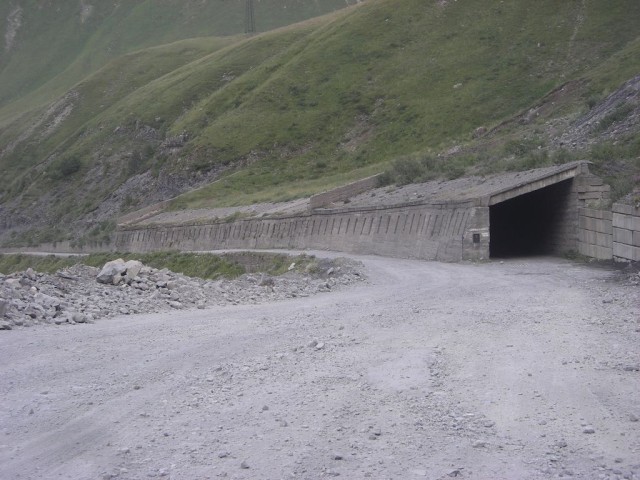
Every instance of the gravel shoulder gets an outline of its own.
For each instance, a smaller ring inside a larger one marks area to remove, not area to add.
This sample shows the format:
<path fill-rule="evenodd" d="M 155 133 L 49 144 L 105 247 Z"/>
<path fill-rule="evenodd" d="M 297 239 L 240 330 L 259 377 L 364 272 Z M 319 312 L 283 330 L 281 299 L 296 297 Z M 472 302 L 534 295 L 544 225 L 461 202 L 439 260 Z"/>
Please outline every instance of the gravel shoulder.
<path fill-rule="evenodd" d="M 119 316 L 91 324 L 48 326 L 0 332 L 0 478 L 161 478 L 184 479 L 227 478 L 241 479 L 320 478 L 473 478 L 477 479 L 550 478 L 640 478 L 640 294 L 638 286 L 616 280 L 614 272 L 556 259 L 532 259 L 478 264 L 448 264 L 374 257 L 353 257 L 364 262 L 367 280 L 336 291 L 260 304 L 221 305 L 199 310 Z"/>

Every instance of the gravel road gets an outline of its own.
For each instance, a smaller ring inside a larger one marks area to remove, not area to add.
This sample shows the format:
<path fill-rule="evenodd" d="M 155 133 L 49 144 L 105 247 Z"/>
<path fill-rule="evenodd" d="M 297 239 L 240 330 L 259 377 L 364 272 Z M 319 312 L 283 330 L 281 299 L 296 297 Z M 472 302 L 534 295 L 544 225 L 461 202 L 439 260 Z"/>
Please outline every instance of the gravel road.
<path fill-rule="evenodd" d="M 640 478 L 640 287 L 616 280 L 614 272 L 557 259 L 531 259 L 479 264 L 448 264 L 374 257 L 353 257 L 364 262 L 368 280 L 339 291 L 257 305 L 230 305 L 201 310 L 114 317 L 86 325 L 62 326 L 50 325 L 2 332 L 0 340 L 0 479 L 138 479 L 155 477 L 177 479 L 314 479 L 336 477 L 351 479 L 437 479 Z"/>

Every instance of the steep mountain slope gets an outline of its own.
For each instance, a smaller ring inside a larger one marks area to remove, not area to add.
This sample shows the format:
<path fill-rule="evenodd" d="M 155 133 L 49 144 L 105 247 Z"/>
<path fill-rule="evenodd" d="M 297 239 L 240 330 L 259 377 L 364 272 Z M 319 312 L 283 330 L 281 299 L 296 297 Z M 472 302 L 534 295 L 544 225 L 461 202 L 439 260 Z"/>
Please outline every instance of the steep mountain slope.
<path fill-rule="evenodd" d="M 566 148 L 555 139 L 640 70 L 639 40 L 640 4 L 632 0 L 610 3 L 603 0 L 512 2 L 470 0 L 463 2 L 408 0 L 371 0 L 356 8 L 250 38 L 196 39 L 142 51 L 120 58 L 79 83 L 47 107 L 30 111 L 0 128 L 0 221 L 5 234 L 27 232 L 23 238 L 38 238 L 30 229 L 37 228 L 41 239 L 58 235 L 46 227 L 64 222 L 80 230 L 130 209 L 173 196 L 216 179 L 221 179 L 180 199 L 176 205 L 199 206 L 289 198 L 383 169 L 396 157 L 424 157 L 430 174 L 459 175 L 467 169 L 503 169 L 564 159 L 560 157 L 528 154 Z M 634 157 L 633 128 L 621 138 L 627 154 Z M 619 113 L 633 117 L 634 106 Z M 583 154 L 566 151 L 566 158 Z M 432 161 L 437 152 L 448 152 Z"/>
<path fill-rule="evenodd" d="M 245 0 L 123 0 L 115 2 L 87 0 L 7 0 L 0 3 L 0 27 L 4 40 L 0 54 L 0 108 L 6 107 L 8 103 L 35 91 L 35 95 L 20 102 L 19 107 L 29 106 L 52 98 L 51 94 L 61 94 L 75 83 L 104 65 L 111 59 L 133 51 L 179 40 L 204 36 L 226 36 L 244 33 L 247 26 Z M 260 0 L 254 2 L 253 15 L 254 32 L 263 32 L 339 9 L 357 2 L 353 0 Z M 15 107 L 0 109 L 0 119 L 19 110 Z"/>

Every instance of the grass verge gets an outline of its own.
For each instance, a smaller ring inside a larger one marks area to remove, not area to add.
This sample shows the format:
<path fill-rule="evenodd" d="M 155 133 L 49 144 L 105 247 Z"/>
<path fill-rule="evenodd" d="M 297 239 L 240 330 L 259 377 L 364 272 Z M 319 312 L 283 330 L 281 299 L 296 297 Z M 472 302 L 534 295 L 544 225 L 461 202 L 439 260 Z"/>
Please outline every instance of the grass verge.
<path fill-rule="evenodd" d="M 0 272 L 5 275 L 26 270 L 30 268 L 41 273 L 53 273 L 76 264 L 82 264 L 99 268 L 109 261 L 121 258 L 125 260 L 140 260 L 144 265 L 159 269 L 166 268 L 174 272 L 203 279 L 234 278 L 246 273 L 263 272 L 273 275 L 281 275 L 289 271 L 290 264 L 295 264 L 295 271 L 306 271 L 316 263 L 314 257 L 305 255 L 293 256 L 259 252 L 241 252 L 218 255 L 206 253 L 182 253 L 174 251 L 166 251 L 141 254 L 129 253 L 100 253 L 83 256 L 60 257 L 52 255 L 44 256 L 39 256 L 24 254 L 0 254 Z"/>

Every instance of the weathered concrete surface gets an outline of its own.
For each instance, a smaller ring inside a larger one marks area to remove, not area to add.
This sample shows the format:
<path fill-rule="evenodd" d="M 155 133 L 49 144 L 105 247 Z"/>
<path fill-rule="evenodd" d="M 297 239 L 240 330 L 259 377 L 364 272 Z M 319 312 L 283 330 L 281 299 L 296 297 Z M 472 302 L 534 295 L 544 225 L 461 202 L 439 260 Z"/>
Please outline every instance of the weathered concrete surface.
<path fill-rule="evenodd" d="M 501 201 L 532 191 L 528 185 L 535 184 L 539 189 L 584 174 L 588 169 L 588 162 L 573 162 L 563 165 L 548 167 L 519 172 L 509 172 L 489 175 L 462 177 L 451 180 L 436 180 L 418 184 L 413 184 L 400 187 L 385 187 L 376 189 L 350 199 L 348 206 L 353 207 L 366 207 L 416 203 L 417 202 L 441 204 L 470 201 L 486 206 L 500 202 L 500 196 L 504 195 Z"/>
<path fill-rule="evenodd" d="M 614 259 L 624 261 L 640 261 L 640 209 L 632 205 L 614 204 L 612 216 L 612 228 L 613 240 L 612 247 Z"/>
<path fill-rule="evenodd" d="M 613 252 L 612 248 L 613 244 L 612 233 L 612 212 L 590 208 L 580 209 L 579 220 L 579 253 L 600 260 L 608 260 L 612 259 Z"/>
<path fill-rule="evenodd" d="M 484 196 L 485 200 L 489 205 L 493 205 L 507 201 L 516 197 L 524 195 L 576 177 L 579 175 L 589 174 L 586 162 L 575 162 L 557 167 L 550 167 L 542 169 L 537 169 L 526 172 L 521 172 L 515 177 L 519 182 L 515 185 L 508 185 L 495 192 L 489 193 Z M 508 183 L 505 178 L 505 183 Z"/>
<path fill-rule="evenodd" d="M 351 198 L 350 203 L 338 208 L 318 209 L 303 214 L 262 218 L 253 218 L 230 222 L 203 222 L 196 225 L 122 226 L 116 235 L 115 248 L 124 251 L 146 251 L 175 248 L 186 250 L 202 250 L 226 248 L 308 248 L 336 250 L 352 253 L 388 255 L 397 257 L 447 261 L 474 260 L 488 259 L 490 254 L 490 206 L 567 181 L 577 176 L 588 175 L 588 168 L 583 161 L 569 164 L 528 171 L 481 177 L 472 177 L 446 182 L 430 182 L 401 189 L 416 192 L 411 197 L 396 196 L 393 192 L 383 195 L 379 190 Z M 554 201 L 553 205 L 562 205 L 554 227 L 553 251 L 558 253 L 578 249 L 577 226 L 578 186 Z"/>
<path fill-rule="evenodd" d="M 370 190 L 376 187 L 378 183 L 378 179 L 380 175 L 374 175 L 322 193 L 314 195 L 310 198 L 309 207 L 312 209 L 324 207 L 336 202 L 342 202 L 348 200 L 354 196 Z"/>
<path fill-rule="evenodd" d="M 615 203 L 611 210 L 604 210 L 585 208 L 580 210 L 579 225 L 579 252 L 590 257 L 605 260 L 613 259 L 621 262 L 640 261 L 640 208 L 630 205 Z"/>
<path fill-rule="evenodd" d="M 164 226 L 152 228 L 127 228 L 117 232 L 115 246 L 120 251 L 149 251 L 174 248 L 185 250 L 205 250 L 231 248 L 314 248 L 366 254 L 371 253 L 391 256 L 449 261 L 460 260 L 463 254 L 463 242 L 469 242 L 472 234 L 473 219 L 478 216 L 478 208 L 469 203 L 464 204 L 395 206 L 384 208 L 324 210 L 297 216 L 261 219 L 246 219 L 233 222 L 204 225 Z"/>

